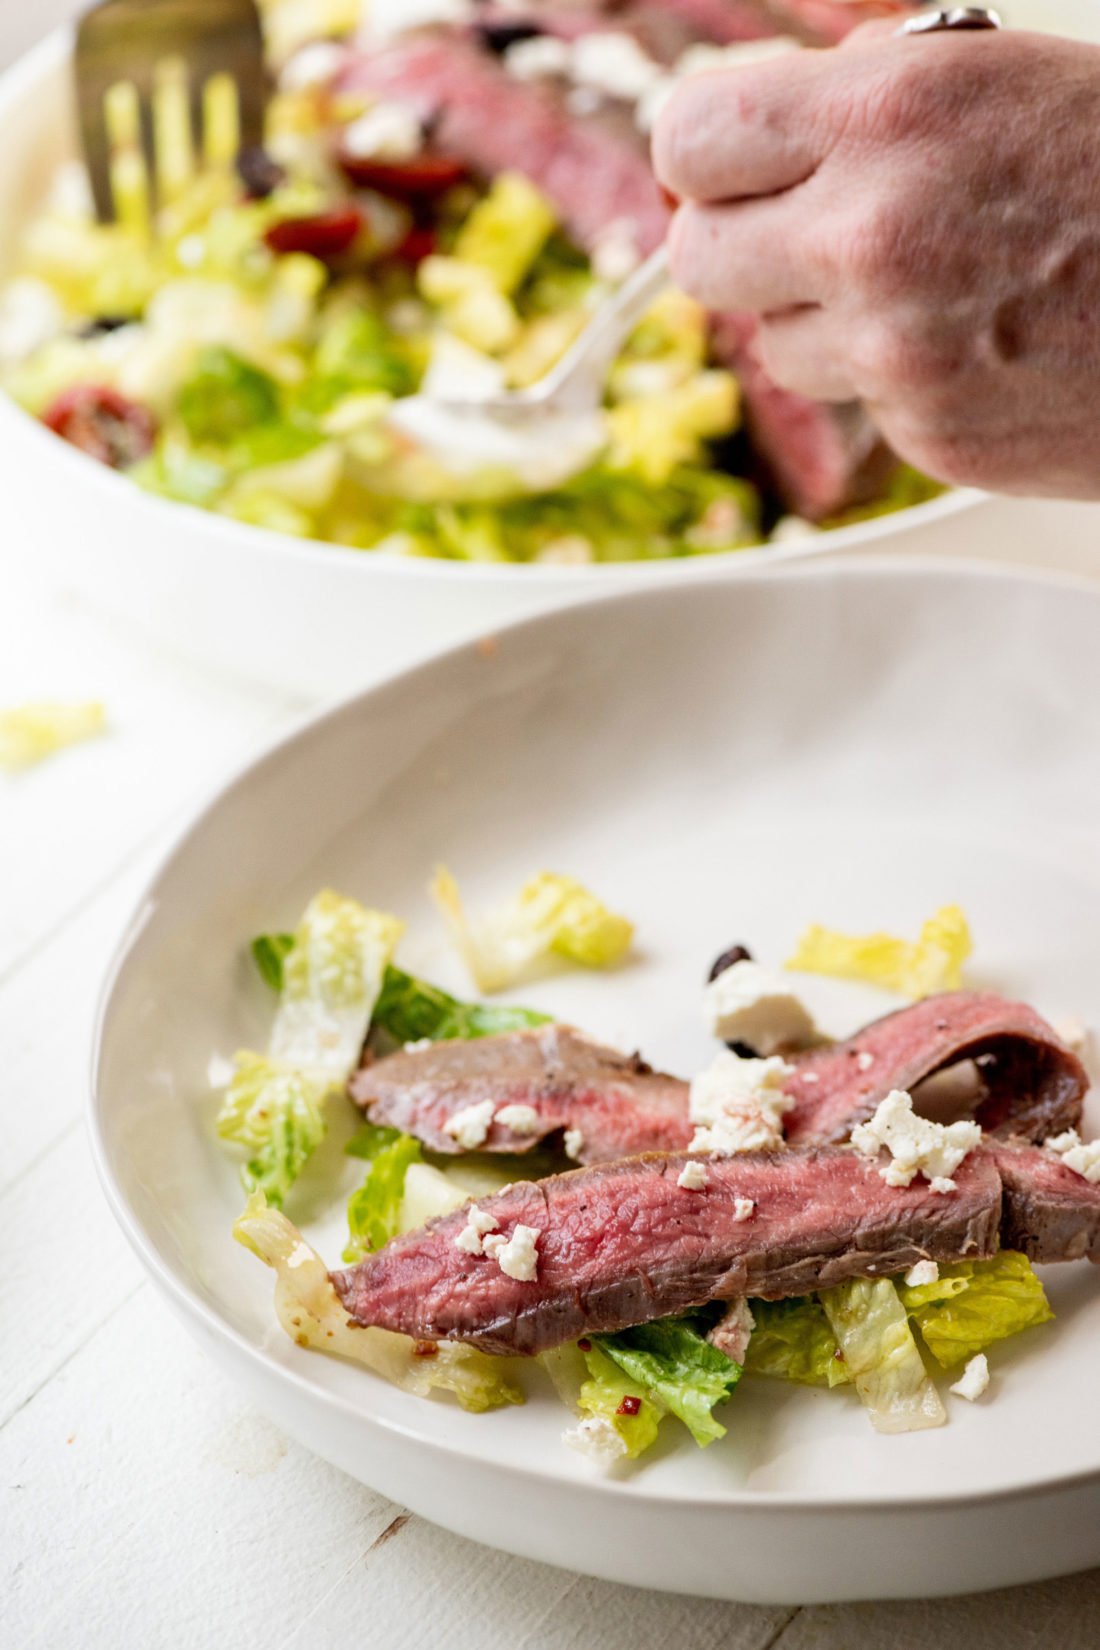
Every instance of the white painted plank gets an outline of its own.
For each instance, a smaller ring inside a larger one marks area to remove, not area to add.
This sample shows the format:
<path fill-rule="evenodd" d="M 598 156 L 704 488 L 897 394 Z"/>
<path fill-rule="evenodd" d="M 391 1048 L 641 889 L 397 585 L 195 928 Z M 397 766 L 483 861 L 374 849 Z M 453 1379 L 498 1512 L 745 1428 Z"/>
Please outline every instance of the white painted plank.
<path fill-rule="evenodd" d="M 1100 1611 L 1100 1570 L 1078 1576 L 994 1593 L 950 1599 L 804 1608 L 776 1642 L 775 1650 L 1056 1650 L 1094 1650 L 1098 1639 L 1097 1618 Z"/>
<path fill-rule="evenodd" d="M 290 1443 L 220 1379 L 145 1286 L 0 1435 L 0 1481 L 5 1645 L 88 1650 L 134 1646 L 149 1650 L 211 1650 L 211 1646 L 254 1645 L 274 1650 L 331 1585 L 389 1525 L 400 1510 Z M 367 1643 L 383 1643 L 375 1619 Z"/>
<path fill-rule="evenodd" d="M 5 1256 L 0 1272 L 0 1427 L 18 1411 L 140 1285 L 142 1273 L 105 1203 L 92 1170 L 84 1128 L 76 1122 L 0 1200 L 0 1222 Z"/>
<path fill-rule="evenodd" d="M 0 985 L 0 1048 L 3 1052 L 4 1092 L 0 1102 L 0 1196 L 81 1115 L 87 1103 L 90 1047 L 96 1007 L 106 966 L 160 849 L 161 838 L 156 837 L 152 848 L 138 855 L 104 890 Z"/>
<path fill-rule="evenodd" d="M 80 610 L 26 591 L 0 606 L 0 707 L 38 700 L 104 701 L 111 731 L 18 774 L 0 774 L 0 980 L 121 866 L 160 826 L 234 768 L 248 751 L 301 708 L 300 702 L 213 677 L 169 657 L 143 641 Z"/>

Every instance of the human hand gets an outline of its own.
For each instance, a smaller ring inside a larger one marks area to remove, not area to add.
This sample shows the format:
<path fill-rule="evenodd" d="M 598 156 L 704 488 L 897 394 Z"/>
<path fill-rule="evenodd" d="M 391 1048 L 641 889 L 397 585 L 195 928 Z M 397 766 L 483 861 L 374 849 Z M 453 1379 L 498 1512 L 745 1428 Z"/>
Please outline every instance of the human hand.
<path fill-rule="evenodd" d="M 672 264 L 677 281 L 712 309 L 757 312 L 764 363 L 779 384 L 821 400 L 864 400 L 888 440 L 903 457 L 940 480 L 1016 493 L 1100 498 L 1100 48 L 1014 31 L 898 37 L 871 24 L 837 51 L 809 51 L 692 78 L 681 86 L 658 122 L 653 153 L 660 181 L 683 201 L 671 229 Z"/>

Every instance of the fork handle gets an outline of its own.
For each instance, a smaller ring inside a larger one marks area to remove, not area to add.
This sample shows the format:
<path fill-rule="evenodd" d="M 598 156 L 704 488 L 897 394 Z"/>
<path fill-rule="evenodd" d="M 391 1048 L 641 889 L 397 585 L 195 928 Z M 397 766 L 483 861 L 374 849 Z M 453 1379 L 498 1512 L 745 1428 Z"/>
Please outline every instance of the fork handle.
<path fill-rule="evenodd" d="M 541 396 L 567 407 L 575 392 L 580 405 L 591 403 L 593 380 L 602 381 L 637 324 L 671 282 L 667 244 L 663 244 L 626 279 L 613 297 L 601 305 L 578 338 L 537 388 Z"/>

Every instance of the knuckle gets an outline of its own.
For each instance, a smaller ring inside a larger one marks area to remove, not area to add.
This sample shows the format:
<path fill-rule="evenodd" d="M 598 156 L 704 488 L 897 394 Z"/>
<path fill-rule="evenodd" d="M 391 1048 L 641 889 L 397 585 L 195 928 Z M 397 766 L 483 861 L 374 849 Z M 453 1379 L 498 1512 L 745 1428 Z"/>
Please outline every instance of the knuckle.
<path fill-rule="evenodd" d="M 950 343 L 936 338 L 918 326 L 905 324 L 889 319 L 870 323 L 857 331 L 852 348 L 854 375 L 864 395 L 871 400 L 902 398 L 919 399 L 926 404 L 941 404 L 951 393 L 961 366 L 957 352 Z"/>
<path fill-rule="evenodd" d="M 912 280 L 919 265 L 915 257 L 915 233 L 911 218 L 904 209 L 891 202 L 879 202 L 867 207 L 849 219 L 843 227 L 841 258 L 848 275 L 860 286 L 872 289 L 878 296 L 889 296 L 905 288 Z"/>

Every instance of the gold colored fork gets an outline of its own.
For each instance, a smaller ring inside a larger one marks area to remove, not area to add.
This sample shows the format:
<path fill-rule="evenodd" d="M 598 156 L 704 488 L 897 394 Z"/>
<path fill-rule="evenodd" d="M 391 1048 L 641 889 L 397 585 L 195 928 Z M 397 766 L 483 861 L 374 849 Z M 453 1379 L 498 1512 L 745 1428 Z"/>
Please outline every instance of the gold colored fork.
<path fill-rule="evenodd" d="M 261 145 L 268 88 L 262 31 L 255 0 L 101 0 L 78 24 L 75 58 L 79 127 L 97 215 L 102 222 L 123 221 L 138 227 L 149 224 L 151 213 L 174 200 L 195 172 L 197 155 L 206 166 L 231 165 L 241 151 Z"/>

